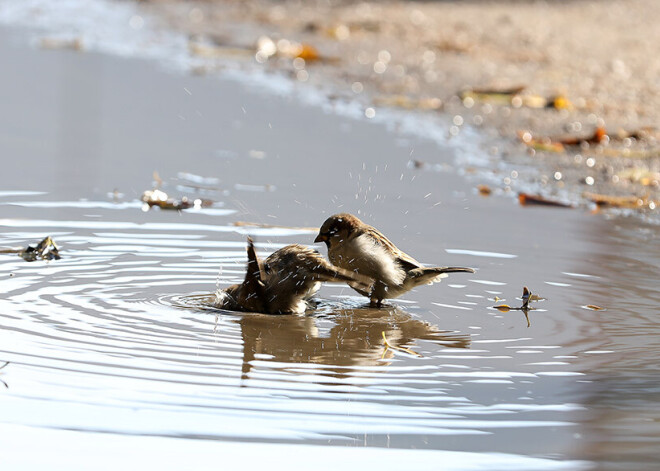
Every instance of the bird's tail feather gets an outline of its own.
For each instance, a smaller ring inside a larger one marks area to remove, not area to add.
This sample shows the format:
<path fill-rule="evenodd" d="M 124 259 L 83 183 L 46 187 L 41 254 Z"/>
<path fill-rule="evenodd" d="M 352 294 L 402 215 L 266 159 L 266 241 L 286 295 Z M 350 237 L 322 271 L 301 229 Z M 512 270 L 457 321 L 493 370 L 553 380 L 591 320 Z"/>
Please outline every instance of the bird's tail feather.
<path fill-rule="evenodd" d="M 449 273 L 457 273 L 461 272 L 468 273 L 474 273 L 475 269 L 464 267 L 421 267 L 409 271 L 407 275 L 407 281 L 412 282 L 415 286 L 427 283 L 440 282 L 442 278 L 447 277 Z"/>

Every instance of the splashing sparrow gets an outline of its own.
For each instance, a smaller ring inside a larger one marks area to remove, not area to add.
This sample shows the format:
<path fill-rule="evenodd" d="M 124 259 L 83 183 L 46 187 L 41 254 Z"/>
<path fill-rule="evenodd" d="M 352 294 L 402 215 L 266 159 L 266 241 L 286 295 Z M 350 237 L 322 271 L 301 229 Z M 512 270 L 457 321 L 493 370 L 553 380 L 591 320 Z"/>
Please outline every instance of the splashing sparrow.
<path fill-rule="evenodd" d="M 349 282 L 365 290 L 373 281 L 359 274 L 334 266 L 325 259 L 315 250 L 299 244 L 293 244 L 280 249 L 269 256 L 263 263 L 263 267 L 266 299 L 270 313 L 303 313 L 307 307 L 306 300 L 310 299 L 319 289 L 322 282 Z"/>
<path fill-rule="evenodd" d="M 449 273 L 458 272 L 474 273 L 473 268 L 457 267 L 425 267 L 417 261 L 400 250 L 381 233 L 351 214 L 343 213 L 331 216 L 323 224 L 314 242 L 325 242 L 328 248 L 328 256 L 331 262 L 337 266 L 366 276 L 375 280 L 372 286 L 366 290 L 349 282 L 350 286 L 363 295 L 369 297 L 372 305 L 381 306 L 383 299 L 395 298 L 420 285 L 438 282 Z"/>
<path fill-rule="evenodd" d="M 318 291 L 322 282 L 349 282 L 362 289 L 367 289 L 372 282 L 369 278 L 334 266 L 322 257 L 320 253 L 310 248 L 296 244 L 286 246 L 273 253 L 263 263 L 257 256 L 252 239 L 248 237 L 248 261 L 246 275 L 243 283 L 231 286 L 219 292 L 217 305 L 224 309 L 275 314 L 294 313 L 299 314 L 304 313 L 307 308 L 307 301 Z"/>

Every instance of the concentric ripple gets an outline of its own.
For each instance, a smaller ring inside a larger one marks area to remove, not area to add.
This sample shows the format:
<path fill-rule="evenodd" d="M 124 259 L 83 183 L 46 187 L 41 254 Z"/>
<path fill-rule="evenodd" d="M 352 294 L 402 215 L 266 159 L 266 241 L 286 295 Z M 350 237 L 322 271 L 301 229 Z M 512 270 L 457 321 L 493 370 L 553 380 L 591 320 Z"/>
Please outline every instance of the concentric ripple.
<path fill-rule="evenodd" d="M 69 221 L 4 219 L 0 246 L 24 245 L 50 233 L 62 247 L 62 260 L 29 263 L 12 254 L 0 258 L 0 272 L 5 290 L 0 313 L 2 345 L 0 359 L 10 361 L 5 421 L 9 423 L 72 430 L 198 438 L 325 443 L 367 443 L 381 446 L 435 448 L 448 441 L 455 450 L 479 447 L 506 447 L 505 442 L 528 429 L 554 443 L 564 429 L 573 427 L 582 408 L 572 402 L 534 393 L 575 383 L 577 373 L 569 370 L 567 362 L 555 360 L 560 346 L 530 344 L 531 340 L 520 336 L 493 338 L 478 331 L 502 317 L 490 311 L 487 291 L 502 285 L 478 278 L 445 288 L 450 293 L 443 303 L 427 303 L 427 307 L 404 299 L 384 309 L 369 309 L 363 300 L 341 287 L 327 287 L 315 310 L 304 316 L 273 316 L 222 311 L 213 306 L 215 289 L 242 279 L 245 249 L 242 230 L 229 225 L 159 222 L 137 224 L 105 217 L 100 221 L 85 219 L 74 204 L 66 209 L 79 217 Z M 454 306 L 481 313 L 482 322 L 471 329 L 444 329 L 429 320 L 439 318 L 436 308 L 453 313 Z M 295 232 L 260 229 L 263 238 L 282 242 L 257 245 L 263 254 L 285 244 Z"/>

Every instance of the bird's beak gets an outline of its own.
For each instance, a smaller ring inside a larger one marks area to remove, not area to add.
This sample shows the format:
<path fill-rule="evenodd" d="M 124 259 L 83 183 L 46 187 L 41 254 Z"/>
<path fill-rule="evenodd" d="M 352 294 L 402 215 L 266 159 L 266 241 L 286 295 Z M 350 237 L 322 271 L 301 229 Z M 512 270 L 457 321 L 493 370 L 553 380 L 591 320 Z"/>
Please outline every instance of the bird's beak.
<path fill-rule="evenodd" d="M 315 239 L 314 242 L 316 243 L 323 242 L 327 242 L 328 240 L 328 239 L 327 235 L 326 235 L 319 233 Z"/>

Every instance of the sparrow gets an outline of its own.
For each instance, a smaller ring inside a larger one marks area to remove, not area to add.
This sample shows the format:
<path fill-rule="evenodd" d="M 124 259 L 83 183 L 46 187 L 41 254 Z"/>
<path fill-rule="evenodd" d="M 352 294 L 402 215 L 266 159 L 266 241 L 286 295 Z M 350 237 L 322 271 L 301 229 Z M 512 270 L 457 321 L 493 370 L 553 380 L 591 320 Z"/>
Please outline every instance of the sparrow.
<path fill-rule="evenodd" d="M 330 216 L 323 224 L 315 240 L 316 243 L 323 242 L 327 245 L 329 260 L 336 266 L 355 272 L 373 279 L 373 284 L 367 289 L 348 282 L 351 287 L 361 294 L 370 298 L 370 305 L 380 307 L 384 299 L 398 297 L 419 285 L 437 283 L 449 273 L 460 272 L 474 273 L 474 269 L 463 267 L 425 267 L 416 260 L 399 249 L 375 228 L 364 223 L 356 216 L 346 213 Z"/>
<path fill-rule="evenodd" d="M 332 282 L 337 283 L 344 282 L 351 283 L 362 289 L 367 289 L 374 282 L 365 276 L 331 265 L 317 250 L 298 244 L 293 244 L 282 248 L 273 253 L 263 262 L 263 266 L 266 302 L 269 313 L 304 313 L 307 308 L 307 301 L 319 290 L 322 282 Z"/>
<path fill-rule="evenodd" d="M 246 274 L 243 283 L 230 286 L 217 294 L 217 306 L 227 310 L 256 312 L 272 314 L 304 313 L 308 306 L 307 302 L 320 288 L 322 282 L 350 282 L 361 289 L 367 289 L 373 281 L 359 274 L 333 266 L 315 250 L 298 244 L 289 245 L 278 250 L 269 256 L 264 262 L 257 256 L 252 239 L 248 237 L 248 260 Z"/>

